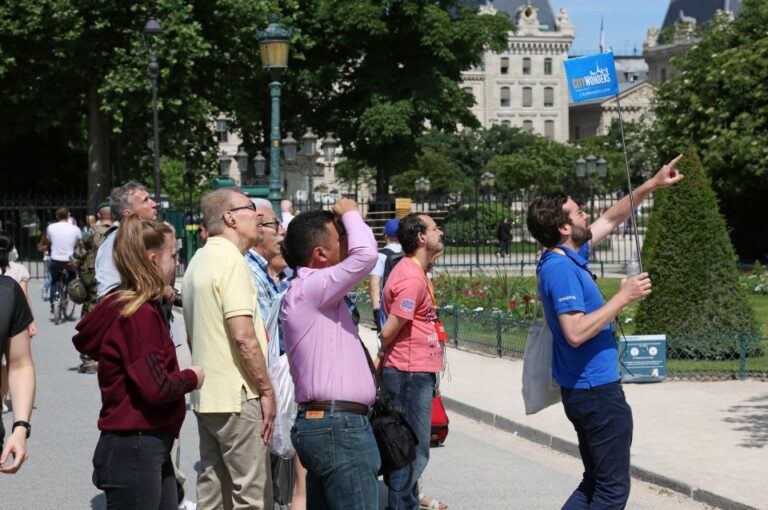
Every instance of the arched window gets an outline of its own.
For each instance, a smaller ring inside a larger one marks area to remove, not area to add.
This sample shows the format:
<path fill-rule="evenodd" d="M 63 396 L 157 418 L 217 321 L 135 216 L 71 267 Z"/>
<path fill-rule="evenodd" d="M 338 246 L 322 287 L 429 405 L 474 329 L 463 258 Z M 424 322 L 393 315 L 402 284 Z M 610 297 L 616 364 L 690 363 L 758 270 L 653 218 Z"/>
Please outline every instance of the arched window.
<path fill-rule="evenodd" d="M 545 137 L 549 139 L 554 140 L 555 136 L 555 130 L 554 121 L 552 120 L 546 120 L 545 123 Z"/>
<path fill-rule="evenodd" d="M 544 107 L 553 107 L 554 105 L 554 88 L 552 87 L 545 87 L 544 90 Z"/>
<path fill-rule="evenodd" d="M 523 123 L 523 129 L 524 131 L 529 133 L 533 133 L 533 121 L 529 120 L 525 120 Z"/>
<path fill-rule="evenodd" d="M 522 102 L 522 106 L 525 107 L 532 107 L 532 88 L 530 87 L 523 87 Z"/>
<path fill-rule="evenodd" d="M 511 105 L 510 88 L 505 86 L 506 87 L 501 87 L 500 92 L 500 107 L 510 107 Z"/>

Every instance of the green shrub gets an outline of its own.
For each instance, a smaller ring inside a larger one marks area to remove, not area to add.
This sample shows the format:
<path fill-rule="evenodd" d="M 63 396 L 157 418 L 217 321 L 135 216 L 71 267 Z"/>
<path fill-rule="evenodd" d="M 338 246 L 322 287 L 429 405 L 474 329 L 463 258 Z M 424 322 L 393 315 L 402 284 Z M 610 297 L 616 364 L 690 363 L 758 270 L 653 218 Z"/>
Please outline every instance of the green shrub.
<path fill-rule="evenodd" d="M 677 167 L 686 177 L 673 188 L 656 191 L 654 208 L 643 250 L 644 269 L 649 272 L 653 283 L 653 293 L 645 300 L 640 302 L 636 316 L 636 331 L 641 334 L 665 333 L 675 348 L 670 350 L 670 355 L 687 359 L 733 359 L 739 356 L 738 341 L 715 341 L 711 338 L 736 338 L 741 334 L 756 335 L 758 330 L 741 283 L 735 252 L 729 238 L 725 222 L 719 211 L 717 200 L 695 150 L 689 150 Z M 761 343 L 750 343 L 749 355 L 757 356 L 762 354 Z"/>

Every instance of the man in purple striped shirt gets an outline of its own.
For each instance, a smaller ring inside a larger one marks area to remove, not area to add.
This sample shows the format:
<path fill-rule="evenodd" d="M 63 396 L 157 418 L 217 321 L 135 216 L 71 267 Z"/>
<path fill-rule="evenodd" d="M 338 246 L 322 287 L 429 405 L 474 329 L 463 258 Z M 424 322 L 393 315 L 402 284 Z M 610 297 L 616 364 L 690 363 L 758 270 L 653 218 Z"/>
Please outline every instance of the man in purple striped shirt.
<path fill-rule="evenodd" d="M 281 313 L 285 345 L 299 409 L 291 438 L 302 463 L 307 469 L 307 509 L 378 509 L 378 487 L 377 478 L 381 459 L 367 416 L 375 398 L 375 384 L 345 298 L 372 270 L 378 258 L 376 243 L 373 234 L 360 215 L 353 200 L 341 199 L 328 211 L 312 211 L 298 215 L 290 223 L 283 247 L 285 259 L 297 273 L 283 301 Z"/>

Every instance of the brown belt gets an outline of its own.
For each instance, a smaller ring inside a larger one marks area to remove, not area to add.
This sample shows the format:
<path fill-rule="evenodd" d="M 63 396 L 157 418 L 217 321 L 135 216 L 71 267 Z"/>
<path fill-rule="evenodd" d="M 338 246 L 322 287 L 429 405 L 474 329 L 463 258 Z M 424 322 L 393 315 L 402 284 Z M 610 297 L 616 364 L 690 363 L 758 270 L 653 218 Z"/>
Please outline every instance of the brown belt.
<path fill-rule="evenodd" d="M 312 401 L 301 403 L 298 406 L 299 411 L 315 411 L 338 412 L 346 412 L 363 415 L 367 415 L 370 410 L 370 406 L 354 402 L 339 400 L 325 400 L 321 401 Z"/>

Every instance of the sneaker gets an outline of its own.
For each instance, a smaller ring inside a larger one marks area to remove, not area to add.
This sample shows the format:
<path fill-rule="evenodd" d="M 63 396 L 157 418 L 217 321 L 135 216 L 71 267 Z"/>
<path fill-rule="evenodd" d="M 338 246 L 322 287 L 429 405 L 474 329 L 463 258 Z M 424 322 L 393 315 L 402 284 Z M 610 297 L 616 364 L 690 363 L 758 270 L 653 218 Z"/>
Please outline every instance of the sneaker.
<path fill-rule="evenodd" d="M 89 360 L 82 363 L 79 368 L 79 372 L 87 374 L 93 374 L 97 373 L 98 366 L 98 362 L 91 360 Z"/>
<path fill-rule="evenodd" d="M 183 502 L 179 504 L 179 510 L 196 510 L 197 506 L 194 502 L 188 500 L 184 500 Z"/>

